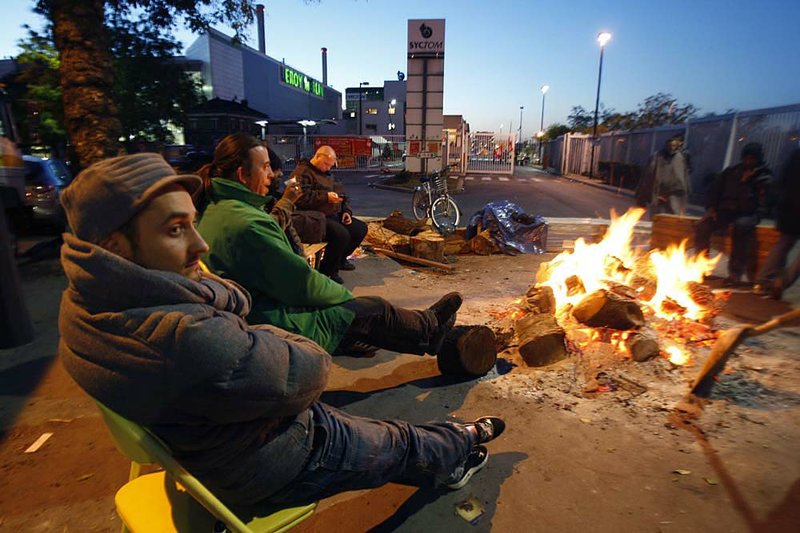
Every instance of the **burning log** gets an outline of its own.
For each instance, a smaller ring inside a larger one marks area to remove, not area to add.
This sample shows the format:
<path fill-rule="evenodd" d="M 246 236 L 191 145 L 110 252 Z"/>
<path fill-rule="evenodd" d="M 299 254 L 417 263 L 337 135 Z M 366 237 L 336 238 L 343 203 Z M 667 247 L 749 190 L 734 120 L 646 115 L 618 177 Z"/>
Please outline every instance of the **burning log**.
<path fill-rule="evenodd" d="M 483 376 L 494 367 L 497 357 L 496 341 L 494 333 L 489 327 L 480 325 L 478 326 L 455 326 L 446 336 L 441 349 L 437 357 L 437 362 L 440 372 L 445 375 L 460 375 Z"/>
<path fill-rule="evenodd" d="M 557 322 L 554 316 L 550 314 L 530 314 L 516 321 L 515 327 L 519 341 L 519 351 L 528 366 L 543 366 L 551 364 L 566 358 L 568 354 L 566 346 L 566 332 Z"/>
<path fill-rule="evenodd" d="M 548 314 L 554 314 L 556 310 L 556 302 L 552 288 L 549 286 L 534 286 L 530 287 L 526 294 L 524 308 L 525 310 L 535 314 L 547 313 Z"/>
<path fill-rule="evenodd" d="M 577 275 L 573 275 L 568 277 L 565 281 L 568 296 L 573 296 L 577 294 L 585 293 L 586 291 L 585 287 L 581 279 Z"/>
<path fill-rule="evenodd" d="M 427 226 L 427 222 L 424 220 L 420 220 L 420 221 L 409 219 L 403 216 L 399 210 L 394 210 L 383 222 L 383 227 L 398 234 L 413 236 L 424 231 Z"/>
<path fill-rule="evenodd" d="M 640 307 L 635 301 L 615 294 L 604 289 L 600 289 L 586 296 L 573 308 L 572 313 L 575 319 L 584 324 L 591 327 L 607 327 L 620 330 L 626 330 L 644 326 L 644 317 Z"/>
<path fill-rule="evenodd" d="M 668 313 L 679 315 L 683 315 L 687 310 L 685 307 L 676 302 L 670 297 L 666 297 L 661 304 L 661 310 Z"/>
<path fill-rule="evenodd" d="M 444 255 L 445 247 L 445 239 L 435 232 L 427 232 L 427 231 L 410 237 L 411 250 L 413 256 L 442 263 L 446 262 Z"/>
<path fill-rule="evenodd" d="M 712 307 L 715 302 L 715 295 L 709 287 L 701 283 L 693 282 L 689 282 L 687 286 L 690 296 L 696 304 L 706 307 Z"/>
<path fill-rule="evenodd" d="M 609 280 L 606 283 L 610 292 L 625 299 L 636 300 L 639 298 L 639 293 L 633 288 L 626 285 Z"/>
<path fill-rule="evenodd" d="M 631 334 L 626 340 L 626 346 L 634 361 L 643 362 L 660 354 L 660 347 L 655 332 L 646 328 Z"/>

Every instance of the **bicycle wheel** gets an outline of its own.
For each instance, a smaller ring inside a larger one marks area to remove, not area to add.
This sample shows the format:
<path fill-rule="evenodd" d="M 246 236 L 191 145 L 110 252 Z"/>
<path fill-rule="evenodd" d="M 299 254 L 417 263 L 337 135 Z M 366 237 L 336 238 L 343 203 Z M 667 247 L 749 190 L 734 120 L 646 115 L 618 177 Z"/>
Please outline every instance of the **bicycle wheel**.
<path fill-rule="evenodd" d="M 413 215 L 416 220 L 421 220 L 427 217 L 430 209 L 429 197 L 423 188 L 417 188 L 414 192 L 412 198 L 412 211 Z"/>
<path fill-rule="evenodd" d="M 456 228 L 460 220 L 460 215 L 458 207 L 452 199 L 448 196 L 441 196 L 433 202 L 431 209 L 431 218 L 433 223 L 437 230 L 444 234 L 452 233 Z"/>

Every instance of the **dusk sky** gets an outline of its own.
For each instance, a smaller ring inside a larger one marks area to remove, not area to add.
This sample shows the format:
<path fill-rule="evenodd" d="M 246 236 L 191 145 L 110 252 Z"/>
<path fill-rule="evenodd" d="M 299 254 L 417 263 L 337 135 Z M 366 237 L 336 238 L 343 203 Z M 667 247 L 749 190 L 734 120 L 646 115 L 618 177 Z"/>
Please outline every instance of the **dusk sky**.
<path fill-rule="evenodd" d="M 544 123 L 565 122 L 572 105 L 594 110 L 599 53 L 596 35 L 601 30 L 614 34 L 605 51 L 601 97 L 603 104 L 620 112 L 634 111 L 641 100 L 660 91 L 670 93 L 682 104 L 690 103 L 700 108 L 701 113 L 752 109 L 800 103 L 800 0 L 674 0 L 667 2 L 644 0 L 573 0 L 568 2 L 531 0 L 461 1 L 403 0 L 322 0 L 318 3 L 299 0 L 266 1 L 267 54 L 313 77 L 321 78 L 320 47 L 329 49 L 329 83 L 339 91 L 367 80 L 373 86 L 395 79 L 397 71 L 405 72 L 407 18 L 442 18 L 446 20 L 445 114 L 462 114 L 474 130 L 507 130 L 512 121 L 515 132 L 519 125 L 520 106 L 524 106 L 523 134 L 526 138 L 539 130 L 542 100 L 540 86 L 548 83 Z M 3 0 L 6 13 L 0 22 L 0 57 L 17 55 L 16 42 L 25 35 L 22 24 L 41 27 L 41 19 L 30 12 L 31 1 Z M 186 46 L 195 38 L 183 29 L 175 37 Z M 254 25 L 247 44 L 258 47 Z"/>

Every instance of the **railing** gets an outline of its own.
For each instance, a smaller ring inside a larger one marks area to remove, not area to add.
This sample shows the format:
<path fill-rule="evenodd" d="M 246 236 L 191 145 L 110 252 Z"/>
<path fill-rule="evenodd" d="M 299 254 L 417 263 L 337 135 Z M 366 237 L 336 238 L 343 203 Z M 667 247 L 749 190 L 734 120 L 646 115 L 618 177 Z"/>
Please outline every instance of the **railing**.
<path fill-rule="evenodd" d="M 655 128 L 603 134 L 596 140 L 594 177 L 607 183 L 630 189 L 635 188 L 653 153 L 662 148 L 667 140 L 677 134 L 684 135 L 684 146 L 690 157 L 692 195 L 694 200 L 699 199 L 715 176 L 724 168 L 738 161 L 741 148 L 748 142 L 760 142 L 764 148 L 765 160 L 775 174 L 780 172 L 785 164 L 791 151 L 800 145 L 800 104 L 782 107 L 745 111 L 721 116 L 693 119 L 682 125 L 672 125 Z M 591 136 L 584 134 L 567 134 L 545 144 L 544 151 L 547 168 L 554 173 L 588 175 L 591 155 Z"/>

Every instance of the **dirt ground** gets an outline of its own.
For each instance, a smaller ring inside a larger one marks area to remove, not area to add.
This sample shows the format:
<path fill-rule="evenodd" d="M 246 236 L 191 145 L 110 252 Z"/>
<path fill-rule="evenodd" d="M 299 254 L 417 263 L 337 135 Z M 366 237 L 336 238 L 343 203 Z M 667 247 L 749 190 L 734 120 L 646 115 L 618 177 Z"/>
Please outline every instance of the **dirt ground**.
<path fill-rule="evenodd" d="M 684 396 L 707 351 L 701 351 L 692 366 L 675 367 L 663 359 L 637 363 L 585 353 L 545 368 L 527 368 L 513 349 L 501 354 L 496 368 L 481 379 L 465 380 L 440 376 L 435 359 L 380 351 L 374 359 L 336 358 L 325 401 L 359 415 L 403 418 L 416 422 L 448 418 L 467 420 L 486 414 L 503 415 L 508 425 L 505 435 L 490 444 L 490 464 L 461 491 L 432 491 L 392 485 L 375 490 L 348 493 L 320 502 L 317 512 L 296 531 L 494 531 L 779 532 L 800 531 L 800 328 L 792 326 L 749 340 L 737 350 L 699 421 L 688 425 L 677 423 L 671 409 Z M 56 261 L 45 261 L 24 268 L 25 295 L 38 332 L 35 342 L 22 348 L 0 351 L 0 531 L 118 531 L 120 525 L 114 511 L 113 494 L 127 480 L 127 463 L 113 446 L 94 406 L 70 379 L 55 358 L 58 300 L 65 283 Z M 539 263 L 553 256 L 460 256 L 455 273 L 447 274 L 400 266 L 392 260 L 376 257 L 359 258 L 357 270 L 342 275 L 357 295 L 378 294 L 404 306 L 425 307 L 447 291 L 460 290 L 465 296 L 459 324 L 490 324 L 529 288 Z M 716 324 L 722 329 L 742 321 L 760 322 L 789 309 L 788 305 L 737 292 Z M 586 393 L 586 375 L 602 369 L 620 386 L 610 393 Z M 457 506 L 470 498 L 484 512 L 472 525 L 456 513 Z M 22 453 L 44 433 L 54 433 L 37 452 Z M 800 300 L 797 286 L 786 297 L 795 306 Z"/>

